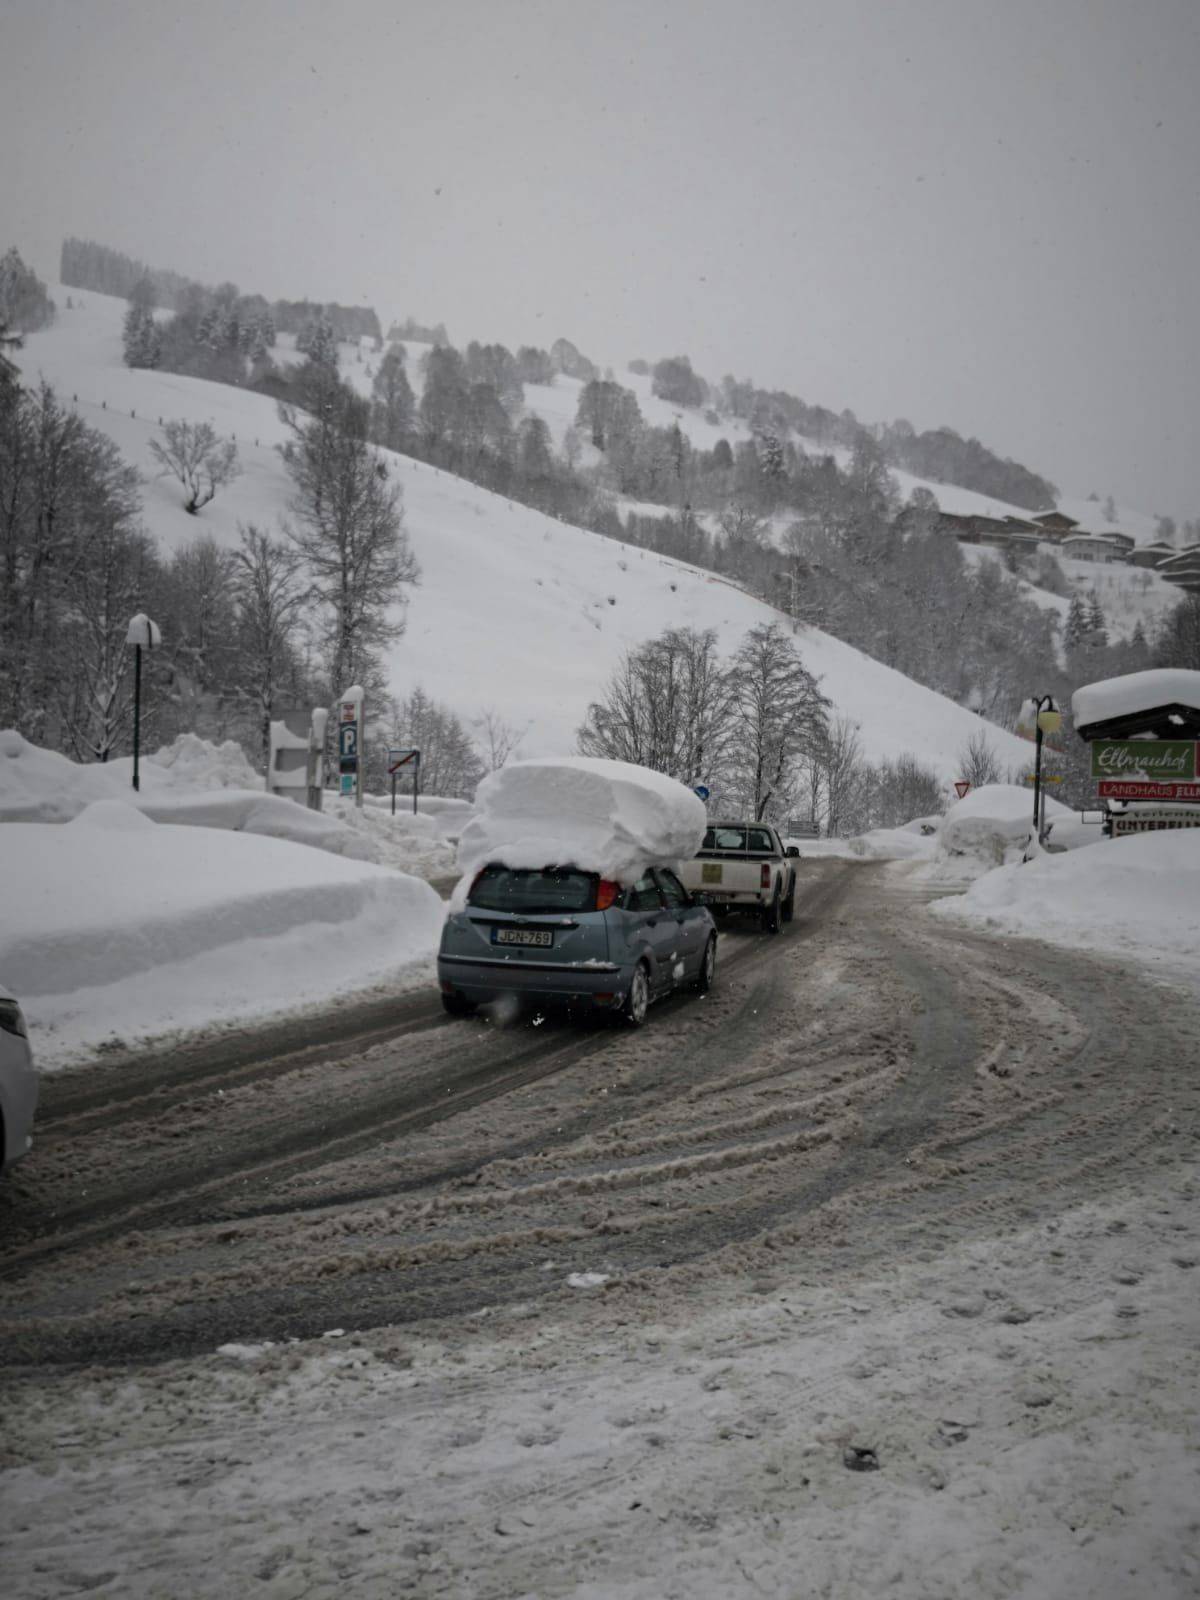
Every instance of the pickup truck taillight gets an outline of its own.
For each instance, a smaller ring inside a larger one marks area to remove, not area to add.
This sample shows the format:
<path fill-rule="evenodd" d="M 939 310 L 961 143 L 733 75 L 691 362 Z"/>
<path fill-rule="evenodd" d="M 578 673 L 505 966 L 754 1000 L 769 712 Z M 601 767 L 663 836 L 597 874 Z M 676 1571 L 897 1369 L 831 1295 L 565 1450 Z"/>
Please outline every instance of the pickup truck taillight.
<path fill-rule="evenodd" d="M 770 888 L 771 884 L 771 870 L 769 864 L 765 862 L 761 864 L 760 881 L 760 885 L 761 889 L 766 890 Z"/>

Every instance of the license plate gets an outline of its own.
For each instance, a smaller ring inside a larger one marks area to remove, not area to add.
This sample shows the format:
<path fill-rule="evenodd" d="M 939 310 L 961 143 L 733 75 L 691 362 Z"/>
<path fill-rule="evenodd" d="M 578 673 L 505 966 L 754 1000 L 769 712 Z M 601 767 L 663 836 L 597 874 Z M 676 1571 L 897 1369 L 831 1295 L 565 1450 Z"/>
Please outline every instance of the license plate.
<path fill-rule="evenodd" d="M 702 882 L 708 884 L 720 884 L 722 880 L 722 865 L 718 863 L 702 863 Z"/>
<path fill-rule="evenodd" d="M 492 929 L 492 943 L 510 945 L 548 947 L 553 944 L 553 932 L 549 930 L 530 930 L 501 927 Z"/>

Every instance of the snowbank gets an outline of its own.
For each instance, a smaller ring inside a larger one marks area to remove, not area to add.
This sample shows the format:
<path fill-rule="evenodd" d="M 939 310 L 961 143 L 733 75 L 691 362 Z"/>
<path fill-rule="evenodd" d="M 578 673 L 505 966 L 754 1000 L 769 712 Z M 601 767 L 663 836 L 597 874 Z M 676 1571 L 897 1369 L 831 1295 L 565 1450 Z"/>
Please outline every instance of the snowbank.
<path fill-rule="evenodd" d="M 1024 865 L 1005 865 L 979 878 L 961 898 L 937 902 L 931 909 L 938 915 L 1011 935 L 1026 935 L 1081 949 L 1125 952 L 1143 962 L 1186 967 L 1194 974 L 1200 942 L 1200 829 L 1145 834 L 1103 843 L 1103 847 L 1042 856 Z"/>
<path fill-rule="evenodd" d="M 88 808 L 68 826 L 21 824 L 0 828 L 0 879 L 5 885 L 5 914 L 0 929 L 0 973 L 20 998 L 33 1027 L 38 1063 L 53 1065 L 115 1033 L 125 1039 L 314 1004 L 396 975 L 402 967 L 432 956 L 445 908 L 428 884 L 391 870 L 278 840 L 224 831 L 156 825 L 130 805 L 106 799 Z"/>
<path fill-rule="evenodd" d="M 61 754 L 32 745 L 13 729 L 0 730 L 0 821 L 66 822 L 96 800 L 110 798 L 143 806 L 148 798 L 180 791 L 263 790 L 263 782 L 250 765 L 239 745 L 231 740 L 217 745 L 187 733 L 140 762 L 140 793 L 132 790 L 132 757 L 118 758 L 105 763 L 78 763 Z"/>
<path fill-rule="evenodd" d="M 268 794 L 236 741 L 214 744 L 188 732 L 141 763 L 141 792 L 131 790 L 132 764 L 128 757 L 103 764 L 81 764 L 31 744 L 13 730 L 0 731 L 0 822 L 64 823 L 105 801 L 116 805 L 127 815 L 133 807 L 155 822 L 252 834 L 295 842 L 350 859 L 373 862 L 426 877 L 447 877 L 455 871 L 454 849 L 447 837 L 470 813 L 469 803 L 432 797 L 421 802 L 431 813 L 391 817 L 383 802 L 358 809 L 330 795 L 325 812 L 314 812 L 286 797 Z"/>
<path fill-rule="evenodd" d="M 897 828 L 872 830 L 849 840 L 847 854 L 861 858 L 881 860 L 926 860 L 934 855 L 938 842 L 936 833 L 925 834 L 907 825 Z"/>
<path fill-rule="evenodd" d="M 326 797 L 327 816 L 370 849 L 369 859 L 428 879 L 453 877 L 456 873 L 456 849 L 449 836 L 460 826 L 459 812 L 439 808 L 430 814 L 405 811 L 399 800 L 395 816 L 390 815 L 390 804 L 365 803 L 361 809 L 339 797 Z M 464 820 L 472 814 L 467 802 L 442 802 L 445 807 L 461 806 Z"/>
<path fill-rule="evenodd" d="M 648 862 L 692 857 L 700 846 L 708 820 L 700 798 L 674 779 L 630 763 L 578 757 L 512 762 L 482 781 L 476 794 L 476 813 L 460 834 L 459 867 L 467 879 L 488 862 L 499 860 L 513 867 L 540 867 L 550 863 L 571 864 L 625 884 L 636 880 Z"/>
<path fill-rule="evenodd" d="M 1073 692 L 1072 709 L 1076 727 L 1081 729 L 1116 718 L 1175 704 L 1186 706 L 1200 711 L 1200 671 L 1177 668 L 1161 668 L 1128 674 L 1082 686 Z"/>

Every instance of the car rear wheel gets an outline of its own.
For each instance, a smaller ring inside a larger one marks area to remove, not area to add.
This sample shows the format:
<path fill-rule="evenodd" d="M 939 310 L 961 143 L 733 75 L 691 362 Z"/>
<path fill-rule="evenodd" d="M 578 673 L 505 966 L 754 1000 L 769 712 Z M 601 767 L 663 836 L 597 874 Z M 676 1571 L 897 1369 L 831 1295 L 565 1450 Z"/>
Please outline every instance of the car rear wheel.
<path fill-rule="evenodd" d="M 717 944 L 716 936 L 712 935 L 709 939 L 702 960 L 695 984 L 696 991 L 702 994 L 707 992 L 712 988 L 715 978 L 715 971 Z"/>
<path fill-rule="evenodd" d="M 782 905 L 782 917 L 784 922 L 789 923 L 794 919 L 796 883 L 794 873 L 790 881 L 788 894 Z"/>
<path fill-rule="evenodd" d="M 782 908 L 778 888 L 769 906 L 763 909 L 762 916 L 763 931 L 774 935 L 780 933 L 782 922 Z"/>
<path fill-rule="evenodd" d="M 626 1022 L 633 1027 L 640 1027 L 645 1023 L 650 1001 L 649 978 L 645 964 L 639 964 L 635 969 L 630 981 L 629 993 L 626 999 L 623 1015 Z"/>
<path fill-rule="evenodd" d="M 474 1015 L 477 1007 L 471 1002 L 456 993 L 443 991 L 441 997 L 444 1011 L 452 1017 L 468 1017 Z"/>

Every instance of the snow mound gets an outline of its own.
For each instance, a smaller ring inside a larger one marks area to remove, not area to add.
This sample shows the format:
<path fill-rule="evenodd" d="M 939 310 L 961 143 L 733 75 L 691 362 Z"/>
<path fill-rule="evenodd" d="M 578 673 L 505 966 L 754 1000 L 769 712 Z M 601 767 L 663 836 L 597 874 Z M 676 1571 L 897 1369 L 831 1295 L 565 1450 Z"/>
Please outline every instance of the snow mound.
<path fill-rule="evenodd" d="M 485 778 L 476 792 L 476 812 L 461 833 L 458 856 L 460 869 L 467 879 L 491 860 L 526 868 L 568 863 L 624 884 L 635 881 L 649 862 L 689 858 L 699 849 L 708 820 L 701 800 L 682 784 L 659 773 L 625 762 L 576 757 L 512 762 Z"/>
<path fill-rule="evenodd" d="M 13 729 L 0 731 L 0 821 L 66 822 L 97 800 L 115 799 L 144 809 L 147 799 L 178 791 L 217 791 L 227 789 L 252 789 L 263 795 L 263 780 L 254 772 L 239 745 L 229 740 L 217 746 L 188 732 L 140 763 L 140 792 L 132 789 L 132 757 L 117 758 L 105 763 L 79 763 L 66 756 L 31 744 Z"/>
<path fill-rule="evenodd" d="M 193 733 L 182 733 L 169 745 L 159 749 L 152 759 L 156 767 L 164 771 L 168 784 L 196 789 L 253 789 L 263 787 L 263 779 L 252 767 L 240 745 L 231 739 L 215 745 Z"/>
<path fill-rule="evenodd" d="M 0 873 L 7 904 L 21 909 L 0 928 L 0 968 L 29 1015 L 38 1061 L 51 1066 L 114 1033 L 126 1041 L 142 1036 L 319 1003 L 397 974 L 400 967 L 432 957 L 445 909 L 432 888 L 413 877 L 284 841 L 213 829 L 112 823 L 119 810 L 138 812 L 110 801 L 88 809 L 77 825 L 21 824 L 0 828 Z M 107 829 L 99 848 L 95 824 Z"/>
<path fill-rule="evenodd" d="M 118 772 L 116 764 L 83 766 L 58 753 L 42 749 L 24 739 L 15 729 L 0 730 L 0 822 L 36 821 L 65 823 L 96 799 L 124 797 L 131 792 L 130 777 Z"/>
<path fill-rule="evenodd" d="M 887 829 L 875 829 L 847 841 L 848 854 L 862 858 L 884 860 L 924 860 L 933 856 L 937 845 L 936 829 L 931 828 L 926 833 L 918 824 L 928 819 L 918 819 L 913 823 Z"/>
<path fill-rule="evenodd" d="M 74 827 L 83 826 L 109 832 L 137 832 L 152 828 L 156 825 L 146 814 L 127 802 L 119 800 L 100 800 L 92 803 L 74 817 L 67 826 Z"/>
<path fill-rule="evenodd" d="M 937 902 L 931 909 L 940 916 L 1010 935 L 1023 935 L 1077 948 L 1126 952 L 1144 963 L 1188 967 L 1194 978 L 1195 952 L 1200 946 L 1200 833 L 1200 829 L 1148 833 L 1124 839 L 1103 841 L 1101 847 L 1044 855 L 1025 865 L 1005 865 L 978 879 L 962 897 Z"/>
<path fill-rule="evenodd" d="M 1010 784 L 987 784 L 973 790 L 948 808 L 939 835 L 939 854 L 974 857 L 990 866 L 999 865 L 1026 848 L 1033 830 L 1033 789 Z M 1046 816 L 1066 814 L 1070 809 L 1047 797 Z"/>
<path fill-rule="evenodd" d="M 377 854 L 370 839 L 359 835 L 335 817 L 308 809 L 292 800 L 258 790 L 220 789 L 192 791 L 181 789 L 177 792 L 162 792 L 140 801 L 140 809 L 158 823 L 234 831 L 303 844 L 349 859 L 377 862 Z"/>
<path fill-rule="evenodd" d="M 1128 674 L 1082 686 L 1073 692 L 1072 710 L 1076 728 L 1084 728 L 1113 719 L 1176 704 L 1200 710 L 1200 671 L 1180 668 L 1159 668 Z"/>
<path fill-rule="evenodd" d="M 447 834 L 456 830 L 458 811 L 438 809 L 431 814 L 406 812 L 399 800 L 396 814 L 391 816 L 390 805 L 366 802 L 360 810 L 350 801 L 332 797 L 327 800 L 328 814 L 368 846 L 371 860 L 430 879 L 453 877 L 456 872 L 456 850 Z M 462 817 L 470 817 L 471 811 L 467 802 L 445 802 L 447 807 L 462 805 Z"/>

